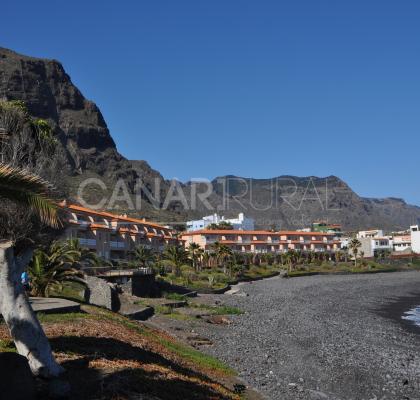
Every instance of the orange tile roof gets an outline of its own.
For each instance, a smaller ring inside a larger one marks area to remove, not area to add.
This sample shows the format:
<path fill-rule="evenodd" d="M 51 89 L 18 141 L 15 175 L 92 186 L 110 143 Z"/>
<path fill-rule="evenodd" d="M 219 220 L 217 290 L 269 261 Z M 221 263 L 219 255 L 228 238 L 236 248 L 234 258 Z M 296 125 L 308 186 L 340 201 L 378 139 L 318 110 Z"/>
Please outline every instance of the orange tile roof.
<path fill-rule="evenodd" d="M 165 230 L 169 230 L 163 226 L 156 223 L 146 221 L 139 219 L 112 214 L 107 212 L 94 210 L 77 205 L 73 204 L 71 205 L 61 205 L 61 207 L 68 210 L 73 211 L 83 212 L 88 214 L 100 216 L 112 219 L 114 221 L 124 221 L 131 222 L 148 226 L 154 227 Z"/>
<path fill-rule="evenodd" d="M 99 229 L 112 230 L 112 228 L 106 225 L 101 224 L 91 223 L 88 227 L 91 229 Z"/>

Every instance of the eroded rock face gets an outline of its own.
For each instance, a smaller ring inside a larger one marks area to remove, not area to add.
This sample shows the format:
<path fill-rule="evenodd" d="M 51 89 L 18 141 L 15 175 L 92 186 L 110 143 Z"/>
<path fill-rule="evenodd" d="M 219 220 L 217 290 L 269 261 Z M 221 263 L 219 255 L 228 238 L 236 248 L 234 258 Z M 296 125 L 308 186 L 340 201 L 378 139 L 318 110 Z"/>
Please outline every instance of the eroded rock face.
<path fill-rule="evenodd" d="M 228 217 L 236 216 L 240 211 L 255 219 L 258 228 L 294 229 L 308 226 L 314 220 L 325 219 L 332 223 L 341 223 L 345 229 L 355 229 L 376 226 L 386 229 L 406 229 L 408 225 L 417 223 L 420 217 L 420 208 L 409 205 L 397 198 L 369 199 L 358 196 L 345 182 L 333 176 L 327 178 L 282 176 L 271 179 L 257 179 L 228 176 L 219 177 L 213 181 L 213 190 L 208 200 L 213 209 L 208 209 L 206 204 L 198 201 L 193 209 L 187 209 L 178 201 L 171 202 L 165 211 L 161 209 L 171 184 L 157 171 L 152 169 L 146 161 L 133 161 L 125 159 L 118 151 L 99 108 L 92 102 L 85 98 L 58 61 L 25 56 L 0 47 L 0 98 L 25 101 L 31 114 L 36 117 L 48 119 L 54 127 L 54 132 L 65 150 L 65 166 L 63 176 L 69 187 L 68 196 L 77 201 L 78 183 L 89 177 L 100 177 L 108 188 L 104 191 L 96 187 L 85 191 L 84 200 L 91 204 L 97 203 L 103 198 L 110 199 L 118 178 L 124 181 L 130 193 L 133 193 L 138 178 L 157 201 L 158 210 L 154 209 L 147 194 L 142 193 L 143 201 L 140 209 L 130 210 L 125 202 L 116 205 L 121 211 L 162 221 L 184 221 L 210 214 L 219 210 Z M 202 193 L 206 190 L 197 183 L 180 184 L 187 201 L 191 205 L 191 192 Z"/>
<path fill-rule="evenodd" d="M 115 144 L 111 136 L 101 113 L 95 104 L 85 98 L 73 83 L 58 61 L 35 58 L 21 55 L 6 49 L 0 48 L 0 94 L 8 100 L 24 100 L 31 115 L 49 120 L 54 126 L 56 134 L 66 148 L 71 171 L 82 171 L 86 168 L 96 166 L 96 157 L 102 152 L 108 152 L 108 156 L 112 156 L 118 161 L 121 157 L 115 149 Z"/>
<path fill-rule="evenodd" d="M 0 48 L 0 98 L 8 100 L 23 100 L 32 116 L 48 120 L 54 129 L 54 133 L 65 150 L 65 163 L 66 167 L 63 171 L 63 178 L 72 177 L 69 195 L 76 199 L 77 184 L 86 177 L 96 176 L 102 178 L 107 185 L 108 195 L 112 192 L 115 182 L 120 178 L 124 179 L 129 189 L 133 190 L 137 179 L 141 178 L 153 193 L 155 179 L 161 182 L 160 191 L 165 192 L 166 183 L 160 174 L 152 169 L 145 161 L 130 161 L 124 158 L 117 150 L 102 114 L 96 104 L 86 99 L 80 91 L 72 82 L 70 77 L 58 61 L 31 57 L 19 54 L 4 48 Z M 94 203 L 102 193 L 96 195 L 93 193 L 84 200 Z"/>

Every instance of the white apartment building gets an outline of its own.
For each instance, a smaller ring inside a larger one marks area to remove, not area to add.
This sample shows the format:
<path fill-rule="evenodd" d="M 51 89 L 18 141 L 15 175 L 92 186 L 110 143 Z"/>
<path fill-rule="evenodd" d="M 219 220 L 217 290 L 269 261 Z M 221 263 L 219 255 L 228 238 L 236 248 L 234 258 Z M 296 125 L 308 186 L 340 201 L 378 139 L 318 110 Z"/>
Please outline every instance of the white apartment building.
<path fill-rule="evenodd" d="M 226 219 L 224 216 L 220 216 L 217 214 L 206 216 L 199 220 L 187 221 L 186 226 L 188 232 L 206 229 L 209 225 L 214 224 L 218 224 L 222 222 L 230 223 L 234 230 L 254 230 L 254 219 L 245 217 L 243 213 L 240 213 L 237 218 Z"/>
<path fill-rule="evenodd" d="M 357 238 L 359 239 L 364 238 L 368 238 L 383 237 L 384 235 L 384 234 L 383 230 L 379 229 L 373 229 L 369 230 L 359 231 L 357 234 Z"/>
<path fill-rule="evenodd" d="M 420 254 L 420 233 L 419 226 L 417 225 L 412 225 L 414 226 L 410 226 L 411 236 L 411 247 L 413 252 L 419 254 Z"/>

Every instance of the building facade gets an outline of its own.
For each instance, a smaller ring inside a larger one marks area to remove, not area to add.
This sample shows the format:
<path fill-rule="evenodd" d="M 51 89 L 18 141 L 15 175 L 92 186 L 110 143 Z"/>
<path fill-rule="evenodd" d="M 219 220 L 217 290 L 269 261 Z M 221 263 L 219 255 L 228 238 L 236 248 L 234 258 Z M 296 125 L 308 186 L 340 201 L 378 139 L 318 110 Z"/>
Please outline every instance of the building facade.
<path fill-rule="evenodd" d="M 234 230 L 254 230 L 254 220 L 251 218 L 247 218 L 243 213 L 239 213 L 238 217 L 236 218 L 227 219 L 223 216 L 219 216 L 218 214 L 214 214 L 209 216 L 206 216 L 199 220 L 186 221 L 187 232 L 205 229 L 210 225 L 213 224 L 218 224 L 224 222 L 231 224 Z"/>
<path fill-rule="evenodd" d="M 65 238 L 77 238 L 82 246 L 90 249 L 96 252 L 103 259 L 115 261 L 122 260 L 127 260 L 136 246 L 141 245 L 158 252 L 162 251 L 166 245 L 178 245 L 182 243 L 178 238 L 176 232 L 161 225 L 143 220 L 128 217 L 124 215 L 119 215 L 93 210 L 76 205 L 70 205 L 62 204 L 61 207 L 65 213 L 67 226 L 64 233 Z"/>
<path fill-rule="evenodd" d="M 358 239 L 367 238 L 384 237 L 384 233 L 383 230 L 379 229 L 369 229 L 371 230 L 360 231 L 357 233 L 357 237 Z"/>
<path fill-rule="evenodd" d="M 407 235 L 394 235 L 392 241 L 393 251 L 398 252 L 405 251 L 403 252 L 411 251 L 411 235 L 409 234 Z"/>
<path fill-rule="evenodd" d="M 411 239 L 411 245 L 412 251 L 413 253 L 420 254 L 420 230 L 418 225 L 412 225 L 411 227 L 410 225 Z"/>
<path fill-rule="evenodd" d="M 215 242 L 226 245 L 235 251 L 241 252 L 264 253 L 282 253 L 291 250 L 305 251 L 326 252 L 332 252 L 340 249 L 340 242 L 335 234 L 316 232 L 286 231 L 273 232 L 267 231 L 224 230 L 203 230 L 185 233 L 180 236 L 185 242 L 186 248 L 191 243 L 198 243 L 205 251 L 210 251 Z"/>
<path fill-rule="evenodd" d="M 359 253 L 363 252 L 364 256 L 369 258 L 379 254 L 384 251 L 389 252 L 393 252 L 393 247 L 392 240 L 388 237 L 382 237 L 376 236 L 374 237 L 364 237 L 358 238 L 362 245 L 359 249 Z"/>

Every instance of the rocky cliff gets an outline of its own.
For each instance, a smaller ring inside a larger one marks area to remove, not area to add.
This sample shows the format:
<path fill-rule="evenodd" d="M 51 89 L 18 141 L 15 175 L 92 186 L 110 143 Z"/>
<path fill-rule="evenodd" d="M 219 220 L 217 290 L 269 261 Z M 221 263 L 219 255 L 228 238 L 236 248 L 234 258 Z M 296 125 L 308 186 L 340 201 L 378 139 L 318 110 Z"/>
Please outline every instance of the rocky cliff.
<path fill-rule="evenodd" d="M 133 193 L 139 178 L 143 184 L 141 209 L 127 210 L 126 201 L 116 201 L 112 208 L 162 221 L 179 221 L 218 211 L 228 216 L 242 212 L 255 218 L 259 227 L 294 228 L 306 226 L 316 219 L 326 219 L 332 222 L 340 222 L 347 228 L 379 226 L 389 229 L 401 229 L 412 223 L 416 223 L 420 215 L 420 207 L 407 205 L 403 200 L 390 198 L 384 199 L 369 199 L 360 197 L 337 177 L 322 178 L 281 176 L 273 179 L 257 179 L 226 176 L 213 180 L 211 194 L 206 198 L 207 202 L 194 199 L 194 193 L 202 193 L 207 187 L 192 183 L 174 185 L 166 180 L 145 161 L 130 161 L 123 157 L 117 150 L 100 110 L 94 103 L 86 99 L 73 83 L 61 64 L 57 61 L 24 56 L 0 47 L 0 97 L 7 100 L 24 100 L 32 116 L 49 120 L 64 150 L 65 158 L 62 180 L 68 183 L 71 197 L 76 198 L 79 184 L 87 178 L 100 178 L 105 184 L 105 189 L 97 185 L 89 186 L 85 192 L 85 200 L 94 203 L 103 197 L 109 198 L 118 180 L 122 179 L 129 193 Z M 174 194 L 173 201 L 165 204 L 167 193 Z M 179 196 L 179 190 L 185 195 L 185 199 Z"/>

